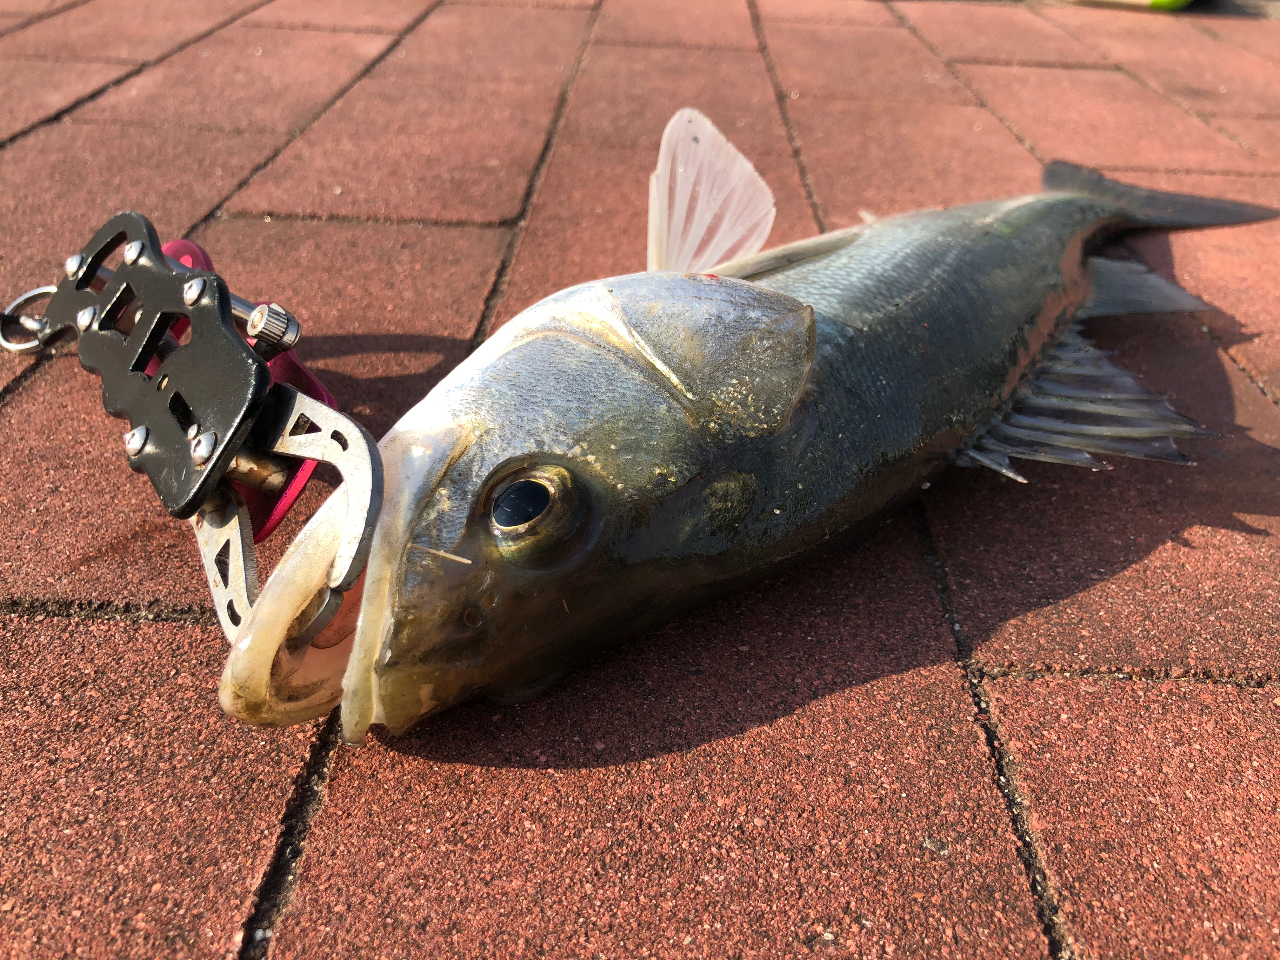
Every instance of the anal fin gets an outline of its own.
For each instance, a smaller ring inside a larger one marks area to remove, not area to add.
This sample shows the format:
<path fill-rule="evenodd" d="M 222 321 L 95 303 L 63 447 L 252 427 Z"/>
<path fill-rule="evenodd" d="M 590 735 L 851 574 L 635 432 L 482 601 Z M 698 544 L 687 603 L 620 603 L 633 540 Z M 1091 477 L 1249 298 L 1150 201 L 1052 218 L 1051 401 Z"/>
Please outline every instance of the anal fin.
<path fill-rule="evenodd" d="M 954 456 L 957 463 L 968 466 L 985 466 L 1014 479 L 1023 480 L 1008 464 L 1011 457 L 1082 466 L 1092 469 L 1110 469 L 1098 456 L 1118 456 L 1183 464 L 1192 463 L 1175 446 L 1174 437 L 1214 435 L 1172 408 L 1161 395 L 1143 386 L 1133 375 L 1111 363 L 1074 325 L 1045 359 L 1039 371 L 1020 386 L 1009 403 L 994 420 L 978 431 Z"/>
<path fill-rule="evenodd" d="M 1157 313 L 1196 312 L 1209 309 L 1208 305 L 1183 289 L 1151 271 L 1142 262 L 1117 260 L 1100 257 L 1089 257 L 1093 283 L 1092 297 L 1076 314 L 1077 319 L 1133 313 Z"/>

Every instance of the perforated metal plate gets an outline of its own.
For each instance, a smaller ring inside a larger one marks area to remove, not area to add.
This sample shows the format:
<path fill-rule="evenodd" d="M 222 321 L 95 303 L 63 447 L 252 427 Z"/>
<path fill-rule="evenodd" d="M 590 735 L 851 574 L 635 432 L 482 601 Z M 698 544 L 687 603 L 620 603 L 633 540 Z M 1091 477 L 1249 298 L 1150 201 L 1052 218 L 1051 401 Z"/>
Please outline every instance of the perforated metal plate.
<path fill-rule="evenodd" d="M 104 225 L 84 249 L 78 268 L 63 279 L 45 312 L 51 331 L 71 327 L 79 332 L 81 364 L 102 377 L 103 404 L 109 413 L 147 429 L 146 443 L 130 460 L 131 468 L 147 473 L 166 510 L 177 518 L 190 518 L 212 493 L 244 439 L 267 396 L 271 381 L 267 365 L 244 340 L 232 320 L 230 294 L 221 278 L 210 272 L 175 272 L 167 262 L 153 226 L 137 213 L 121 213 Z M 192 459 L 190 435 L 213 434 L 212 450 L 202 464 Z M 122 247 L 128 253 L 103 285 L 108 258 Z"/>

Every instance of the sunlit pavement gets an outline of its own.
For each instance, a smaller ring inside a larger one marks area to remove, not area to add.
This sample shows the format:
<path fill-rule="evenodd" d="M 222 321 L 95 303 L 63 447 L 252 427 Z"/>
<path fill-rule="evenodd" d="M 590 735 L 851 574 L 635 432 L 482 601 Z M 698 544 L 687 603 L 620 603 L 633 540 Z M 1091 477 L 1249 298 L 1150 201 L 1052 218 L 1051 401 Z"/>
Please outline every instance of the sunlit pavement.
<path fill-rule="evenodd" d="M 1131 241 L 1131 251 L 1214 306 L 1211 314 L 1097 320 L 1088 332 L 1121 363 L 1222 437 L 1187 443 L 1195 468 L 1120 461 L 1106 474 L 1032 463 L 1026 485 L 958 468 L 869 537 L 619 648 L 524 706 L 469 705 L 360 749 L 337 746 L 334 721 L 285 730 L 256 730 L 222 717 L 215 694 L 224 651 L 189 528 L 164 514 L 145 478 L 126 469 L 119 423 L 102 413 L 98 383 L 67 350 L 39 360 L 0 359 L 0 945 L 10 957 L 902 957 L 1277 957 L 1280 948 L 1280 384 L 1280 224 Z M 117 209 L 147 213 L 163 237 L 188 236 L 205 246 L 235 293 L 288 306 L 304 324 L 300 350 L 347 411 L 379 435 L 490 332 L 535 300 L 578 281 L 644 269 L 647 180 L 666 118 L 683 105 L 704 110 L 749 157 L 777 195 L 776 243 L 900 211 L 1034 191 L 1042 162 L 1062 157 L 1144 185 L 1280 205 L 1280 18 L 1275 4 L 1166 15 L 1053 5 L 855 0 L 565 0 L 428 4 L 420 0 L 93 0 L 54 7 L 42 0 L 0 0 L 0 282 L 12 295 L 55 278 L 62 263 Z"/>

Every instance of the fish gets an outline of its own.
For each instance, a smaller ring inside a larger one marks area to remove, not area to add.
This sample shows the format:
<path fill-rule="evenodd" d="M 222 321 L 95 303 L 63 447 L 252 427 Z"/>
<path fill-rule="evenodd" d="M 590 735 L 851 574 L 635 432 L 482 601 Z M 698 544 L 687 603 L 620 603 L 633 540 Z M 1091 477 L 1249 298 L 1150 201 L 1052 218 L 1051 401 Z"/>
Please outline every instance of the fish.
<path fill-rule="evenodd" d="M 1244 224 L 1277 216 L 1269 207 L 1142 189 L 1060 160 L 1044 166 L 1041 193 L 890 216 L 763 251 L 775 214 L 769 187 L 705 116 L 686 108 L 667 125 L 650 188 L 649 271 L 579 284 L 540 301 L 502 326 L 402 418 L 380 442 L 385 491 L 365 574 L 333 621 L 308 642 L 298 642 L 320 601 L 343 517 L 345 493 L 338 487 L 287 551 L 232 648 L 219 691 L 224 710 L 251 723 L 283 725 L 314 719 L 340 703 L 342 739 L 361 744 L 376 723 L 397 734 L 449 706 L 482 696 L 509 701 L 536 695 L 602 650 L 867 529 L 952 466 L 984 468 L 1025 483 L 1014 462 L 1023 459 L 1100 469 L 1114 456 L 1187 463 L 1174 441 L 1208 433 L 1111 361 L 1087 339 L 1080 324 L 1088 318 L 1205 310 L 1206 304 L 1139 262 L 1102 256 L 1106 244 L 1128 233 Z"/>

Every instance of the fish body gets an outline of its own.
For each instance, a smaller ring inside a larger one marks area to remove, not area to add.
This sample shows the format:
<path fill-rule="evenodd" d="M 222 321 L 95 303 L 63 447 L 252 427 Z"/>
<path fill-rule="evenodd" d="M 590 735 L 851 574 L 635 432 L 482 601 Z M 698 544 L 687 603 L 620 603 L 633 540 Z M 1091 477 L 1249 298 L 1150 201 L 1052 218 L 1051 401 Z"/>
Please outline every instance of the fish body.
<path fill-rule="evenodd" d="M 374 722 L 398 731 L 443 708 L 477 696 L 520 697 L 541 691 L 572 666 L 714 594 L 760 577 L 881 516 L 948 463 L 988 466 L 1019 480 L 1009 456 L 1101 467 L 1094 452 L 1182 461 L 1171 438 L 1202 431 L 1101 356 L 1077 331 L 1080 318 L 1111 313 L 1202 308 L 1194 298 L 1139 266 L 1097 258 L 1096 249 L 1119 232 L 1246 222 L 1274 214 L 1265 208 L 1139 190 L 1065 164 L 1050 164 L 1043 194 L 907 214 L 731 262 L 712 274 L 657 271 L 596 281 L 561 291 L 511 320 L 450 374 L 383 439 L 384 499 L 358 607 L 321 635 L 316 661 L 281 651 L 280 629 L 310 592 L 305 577 L 291 577 L 291 606 L 263 595 L 244 643 L 246 651 L 262 636 L 258 675 L 269 667 L 277 699 L 296 704 L 257 722 L 290 722 L 342 697 L 344 738 L 358 743 Z M 280 568 L 321 569 L 327 517 L 323 508 Z M 223 706 L 243 717 L 254 695 L 233 669 L 234 653 L 223 682 Z M 339 687 L 331 665 L 346 660 Z"/>

